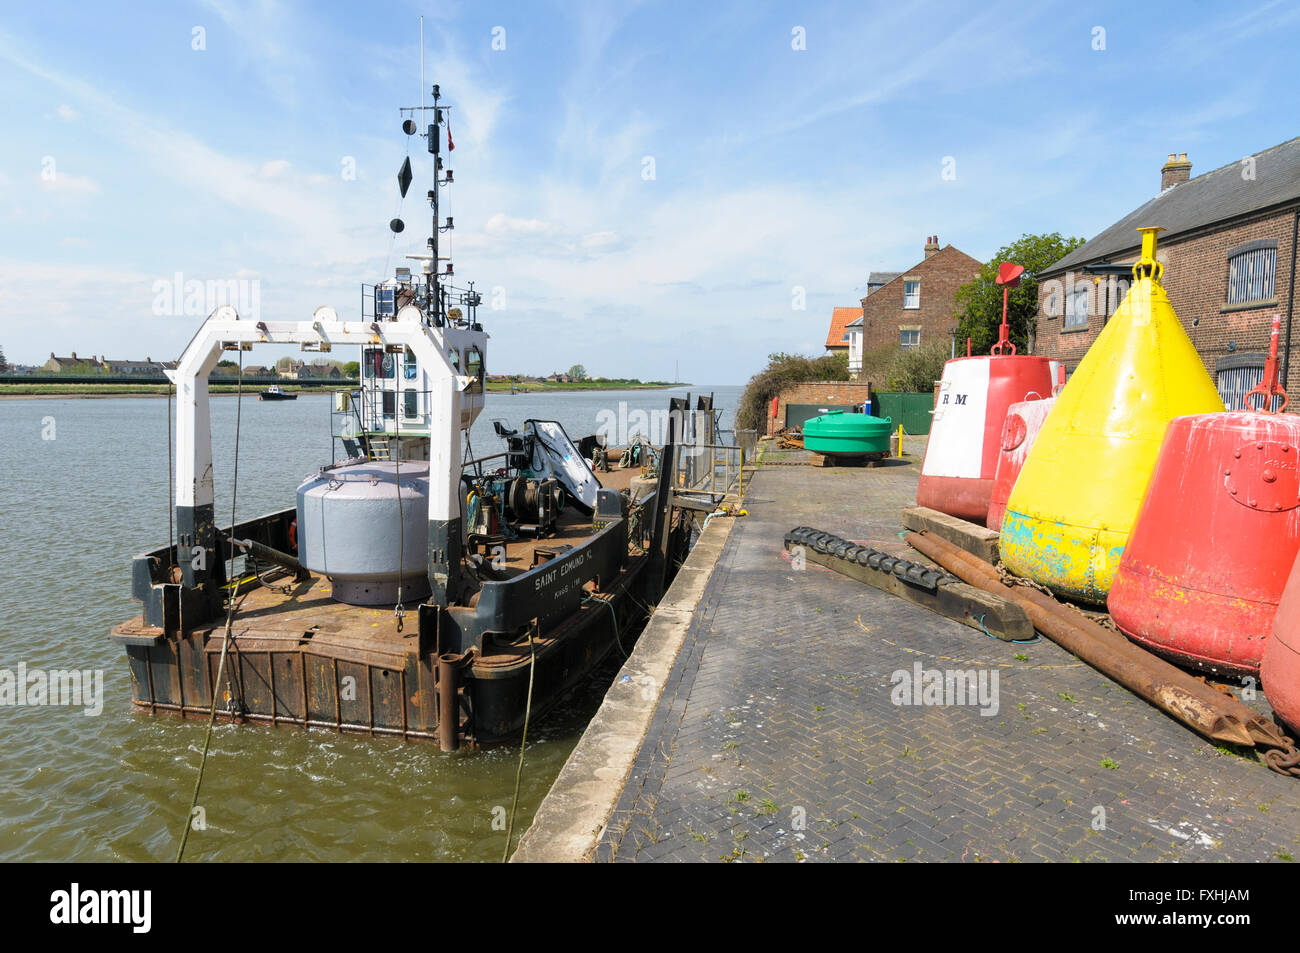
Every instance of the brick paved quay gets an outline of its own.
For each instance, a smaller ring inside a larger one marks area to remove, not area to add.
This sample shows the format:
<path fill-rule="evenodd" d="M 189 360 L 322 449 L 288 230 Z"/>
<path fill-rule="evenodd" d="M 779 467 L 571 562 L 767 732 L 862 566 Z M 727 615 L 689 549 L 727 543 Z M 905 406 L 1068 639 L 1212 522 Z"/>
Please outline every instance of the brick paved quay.
<path fill-rule="evenodd" d="M 918 466 L 826 470 L 787 465 L 762 467 L 746 494 L 748 517 L 737 520 L 710 575 L 649 725 L 593 856 L 601 861 L 1160 861 L 1287 860 L 1300 854 L 1300 782 L 1278 776 L 1256 761 L 1214 747 L 1048 641 L 1012 646 L 812 564 L 796 572 L 783 550 L 783 533 L 801 523 L 918 559 L 898 538 L 900 508 L 913 502 Z M 972 706 L 895 706 L 891 701 L 891 672 L 924 668 L 986 670 L 999 676 L 1000 710 L 988 717 Z M 800 455 L 769 453 L 769 462 L 795 463 Z"/>

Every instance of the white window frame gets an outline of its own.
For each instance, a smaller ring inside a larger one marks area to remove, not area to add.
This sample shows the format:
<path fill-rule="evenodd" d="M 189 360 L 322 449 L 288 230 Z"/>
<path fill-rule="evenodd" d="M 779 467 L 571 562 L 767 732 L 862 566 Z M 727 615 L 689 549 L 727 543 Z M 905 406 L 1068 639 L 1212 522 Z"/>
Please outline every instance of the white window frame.
<path fill-rule="evenodd" d="M 900 332 L 899 345 L 901 349 L 908 350 L 920 348 L 920 340 L 921 332 L 919 328 L 899 328 Z M 908 340 L 908 336 L 914 336 L 912 340 Z"/>
<path fill-rule="evenodd" d="M 903 309 L 908 310 L 916 310 L 920 308 L 921 283 L 920 279 L 905 279 L 903 283 Z M 909 292 L 909 285 L 913 288 Z"/>

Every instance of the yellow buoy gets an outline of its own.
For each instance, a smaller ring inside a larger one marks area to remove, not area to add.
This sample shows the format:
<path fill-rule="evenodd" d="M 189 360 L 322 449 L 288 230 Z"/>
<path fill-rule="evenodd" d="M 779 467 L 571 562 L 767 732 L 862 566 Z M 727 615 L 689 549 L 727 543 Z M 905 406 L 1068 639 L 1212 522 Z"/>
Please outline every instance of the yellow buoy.
<path fill-rule="evenodd" d="M 1160 282 L 1163 267 L 1156 259 L 1156 228 L 1141 228 L 1142 249 L 1129 293 L 1081 361 L 1042 428 L 1010 496 L 1001 528 L 1000 554 L 1010 571 L 1042 583 L 1060 594 L 1089 602 L 1104 603 L 1129 533 L 1138 514 L 1169 421 L 1176 416 L 1225 411 L 1216 388 L 1177 317 Z"/>

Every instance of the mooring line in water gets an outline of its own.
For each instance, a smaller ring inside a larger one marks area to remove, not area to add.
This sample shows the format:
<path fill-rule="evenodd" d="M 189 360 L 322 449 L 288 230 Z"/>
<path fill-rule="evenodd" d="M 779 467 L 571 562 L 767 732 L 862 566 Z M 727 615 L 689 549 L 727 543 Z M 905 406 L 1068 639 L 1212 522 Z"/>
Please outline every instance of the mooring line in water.
<path fill-rule="evenodd" d="M 510 856 L 514 822 L 517 809 L 528 727 L 530 719 L 536 659 L 536 651 L 533 632 L 529 632 L 530 658 L 529 681 L 524 722 L 511 811 L 508 821 L 506 845 L 503 852 L 502 863 L 507 862 Z"/>
<path fill-rule="evenodd" d="M 242 578 L 236 577 L 233 588 L 228 597 L 227 615 L 218 670 L 212 689 L 212 699 L 202 754 L 191 803 L 185 819 L 185 824 L 175 862 L 182 862 L 199 797 L 215 722 L 218 692 L 225 666 L 230 642 L 236 603 Z M 237 388 L 237 408 L 232 485 L 231 523 L 229 543 L 232 570 L 235 557 L 234 535 L 237 497 L 239 453 L 239 442 L 242 419 L 242 351 L 241 347 Z M 231 694 L 233 719 L 233 692 Z"/>
<path fill-rule="evenodd" d="M 622 647 L 616 613 L 611 599 L 605 598 L 598 598 L 598 594 L 594 592 L 583 598 L 582 602 L 585 604 L 593 601 L 604 605 L 610 609 L 613 626 L 614 635 L 616 644 L 625 660 L 629 658 L 627 651 Z"/>

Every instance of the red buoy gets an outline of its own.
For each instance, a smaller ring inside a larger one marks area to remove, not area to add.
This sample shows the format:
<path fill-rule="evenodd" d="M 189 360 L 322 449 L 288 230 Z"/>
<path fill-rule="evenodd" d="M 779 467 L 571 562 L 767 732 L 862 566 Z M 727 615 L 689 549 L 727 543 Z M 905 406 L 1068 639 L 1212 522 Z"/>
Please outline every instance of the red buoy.
<path fill-rule="evenodd" d="M 1056 402 L 1054 396 L 1043 399 L 1024 401 L 1010 405 L 1003 425 L 986 523 L 989 529 L 1000 531 L 1007 503 L 1016 480 L 1041 427 Z"/>
<path fill-rule="evenodd" d="M 1004 287 L 1004 308 L 999 340 L 988 356 L 958 357 L 945 364 L 917 491 L 916 503 L 981 525 L 986 522 L 1001 443 L 1001 433 L 1008 408 L 1015 403 L 1051 395 L 1055 362 L 1044 357 L 1015 355 L 1015 346 L 1009 340 L 1006 293 L 1019 282 L 1023 267 L 1005 261 L 1000 268 L 997 283 Z"/>
<path fill-rule="evenodd" d="M 1242 674 L 1258 673 L 1280 600 L 1300 548 L 1300 416 L 1250 410 L 1250 396 L 1263 393 L 1265 408 L 1278 393 L 1285 408 L 1285 393 L 1276 381 L 1276 355 L 1279 319 L 1275 317 L 1265 382 L 1246 396 L 1246 411 L 1185 416 L 1170 421 L 1141 509 L 1124 550 L 1108 598 L 1108 608 L 1118 627 L 1131 639 L 1173 660 L 1209 671 Z"/>
<path fill-rule="evenodd" d="M 1276 714 L 1295 730 L 1300 731 L 1300 572 L 1293 569 L 1278 606 L 1271 636 L 1265 645 L 1260 674 L 1262 686 L 1266 697 Z"/>

